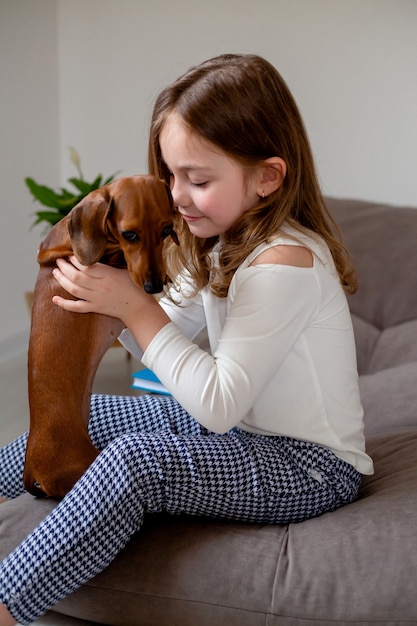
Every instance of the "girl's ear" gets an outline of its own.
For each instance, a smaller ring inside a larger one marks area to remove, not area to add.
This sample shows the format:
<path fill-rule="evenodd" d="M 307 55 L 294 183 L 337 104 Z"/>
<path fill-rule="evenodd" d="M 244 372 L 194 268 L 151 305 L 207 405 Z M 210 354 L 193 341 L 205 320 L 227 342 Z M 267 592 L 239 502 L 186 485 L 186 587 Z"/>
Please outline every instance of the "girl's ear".
<path fill-rule="evenodd" d="M 259 197 L 265 197 L 278 189 L 285 179 L 287 168 L 285 161 L 279 157 L 271 157 L 263 161 L 260 167 L 260 175 L 257 192 Z"/>

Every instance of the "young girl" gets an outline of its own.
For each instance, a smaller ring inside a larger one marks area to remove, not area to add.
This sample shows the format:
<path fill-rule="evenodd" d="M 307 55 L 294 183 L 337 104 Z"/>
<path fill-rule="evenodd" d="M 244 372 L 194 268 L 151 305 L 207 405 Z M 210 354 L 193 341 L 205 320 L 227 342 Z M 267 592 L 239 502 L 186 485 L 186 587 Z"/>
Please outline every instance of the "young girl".
<path fill-rule="evenodd" d="M 149 396 L 129 397 L 92 396 L 89 430 L 93 442 L 103 452 L 60 504 L 0 566 L 0 625 L 27 624 L 108 565 L 141 526 L 145 512 L 181 513 L 261 523 L 299 522 L 352 502 L 357 496 L 362 474 L 372 474 L 372 462 L 365 452 L 353 333 L 345 293 L 356 290 L 355 275 L 320 194 L 309 144 L 297 106 L 278 72 L 266 61 L 254 55 L 223 55 L 192 69 L 160 94 L 155 105 L 150 134 L 149 170 L 169 183 L 177 213 L 174 226 L 181 245 L 168 244 L 167 261 L 173 287 L 159 302 L 133 284 L 127 272 L 99 264 L 85 268 L 75 259 L 58 261 L 57 280 L 77 301 L 54 297 L 55 304 L 69 311 L 102 313 L 121 319 L 126 328 L 121 337 L 125 345 L 156 373 L 174 397 Z M 25 435 L 1 451 L 0 494 L 13 498 L 22 492 L 21 482 Z M 204 350 L 193 340 L 207 331 L 209 350 Z"/>

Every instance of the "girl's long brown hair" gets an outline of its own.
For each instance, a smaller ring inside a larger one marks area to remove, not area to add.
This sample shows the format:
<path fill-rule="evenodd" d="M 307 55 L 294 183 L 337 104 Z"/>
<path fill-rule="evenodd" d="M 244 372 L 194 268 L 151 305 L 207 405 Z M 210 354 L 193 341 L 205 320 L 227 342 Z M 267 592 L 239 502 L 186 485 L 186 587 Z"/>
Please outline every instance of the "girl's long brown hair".
<path fill-rule="evenodd" d="M 156 100 L 152 118 L 149 143 L 149 172 L 169 182 L 170 174 L 162 158 L 159 140 L 162 127 L 169 114 L 175 111 L 191 130 L 218 147 L 245 167 L 250 168 L 273 156 L 281 157 L 287 165 L 286 177 L 278 190 L 259 202 L 241 216 L 231 229 L 223 235 L 220 257 L 220 270 L 210 277 L 210 288 L 218 297 L 225 297 L 234 272 L 252 250 L 278 233 L 285 221 L 299 230 L 307 228 L 321 236 L 329 246 L 342 285 L 349 294 L 357 289 L 357 279 L 336 225 L 326 207 L 320 190 L 308 137 L 296 103 L 280 74 L 267 60 L 255 55 L 237 55 L 229 54 L 216 57 L 190 70 L 162 92 Z M 209 253 L 219 238 L 202 239 L 192 235 L 180 215 L 176 212 L 175 227 L 181 246 L 167 242 L 167 264 L 171 277 L 186 269 L 190 273 L 197 291 L 209 284 L 210 262 Z"/>

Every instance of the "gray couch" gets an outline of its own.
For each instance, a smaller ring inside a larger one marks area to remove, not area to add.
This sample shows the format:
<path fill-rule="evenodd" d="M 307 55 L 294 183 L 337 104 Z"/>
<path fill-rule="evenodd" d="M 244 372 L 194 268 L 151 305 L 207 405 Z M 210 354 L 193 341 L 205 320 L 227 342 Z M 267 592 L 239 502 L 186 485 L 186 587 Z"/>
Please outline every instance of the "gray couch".
<path fill-rule="evenodd" d="M 108 569 L 55 607 L 58 612 L 105 624 L 125 626 L 252 626 L 362 625 L 417 625 L 417 209 L 328 198 L 328 205 L 341 227 L 360 277 L 360 290 L 350 301 L 357 343 L 361 390 L 366 418 L 367 449 L 375 461 L 375 475 L 364 479 L 359 499 L 351 505 L 303 523 L 281 526 L 255 525 L 221 522 L 198 518 L 172 518 L 162 515 L 149 516 L 144 527 Z M 9 552 L 54 505 L 51 501 L 34 499 L 27 495 L 0 506 L 0 557 Z"/>

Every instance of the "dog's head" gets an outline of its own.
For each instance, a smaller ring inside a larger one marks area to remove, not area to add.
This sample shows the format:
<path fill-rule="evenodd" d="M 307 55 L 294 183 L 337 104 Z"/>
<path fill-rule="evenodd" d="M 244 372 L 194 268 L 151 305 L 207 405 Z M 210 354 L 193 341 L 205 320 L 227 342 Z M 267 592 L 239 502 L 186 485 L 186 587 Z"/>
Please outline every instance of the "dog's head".
<path fill-rule="evenodd" d="M 163 257 L 163 246 L 167 237 L 171 237 L 178 243 L 173 227 L 173 206 L 171 194 L 165 182 L 154 177 L 145 175 L 121 178 L 89 194 L 70 212 L 65 223 L 59 223 L 55 226 L 42 244 L 38 254 L 39 263 L 50 263 L 60 256 L 69 256 L 72 252 L 83 265 L 90 265 L 98 261 L 117 267 L 127 267 L 134 282 L 145 289 L 149 293 L 157 293 L 161 291 L 166 280 L 166 272 Z"/>

